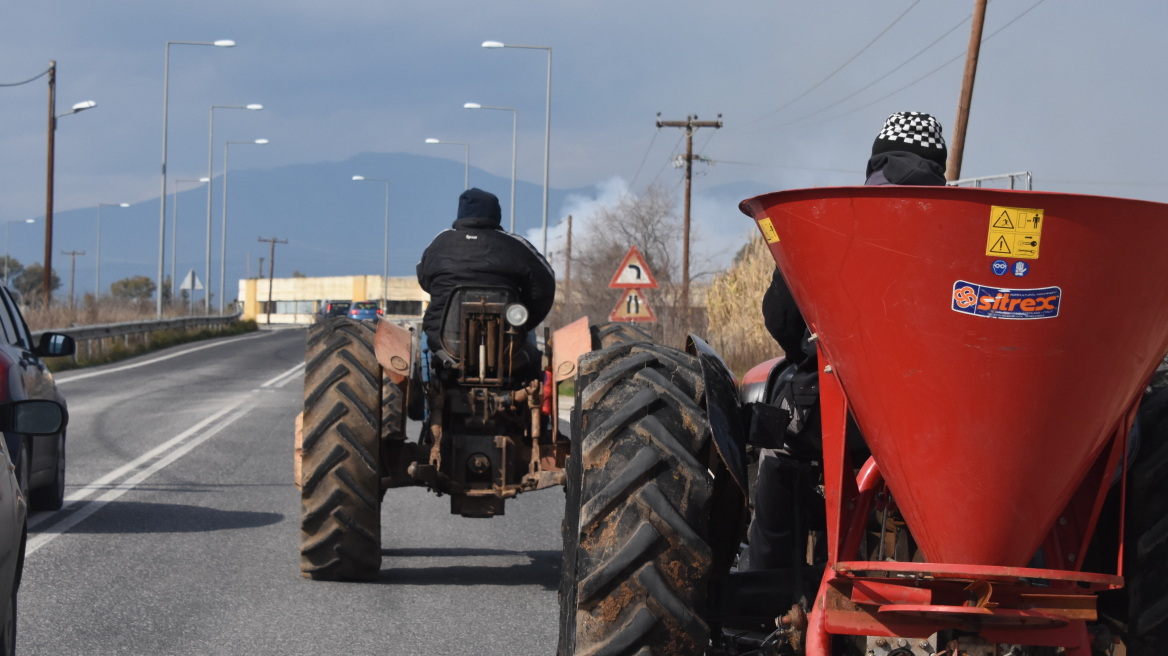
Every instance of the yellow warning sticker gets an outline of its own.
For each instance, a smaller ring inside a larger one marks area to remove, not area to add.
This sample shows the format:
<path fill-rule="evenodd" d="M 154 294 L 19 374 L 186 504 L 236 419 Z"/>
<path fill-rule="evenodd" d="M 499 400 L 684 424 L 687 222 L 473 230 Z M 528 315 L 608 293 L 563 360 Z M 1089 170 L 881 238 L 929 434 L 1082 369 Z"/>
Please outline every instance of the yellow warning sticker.
<path fill-rule="evenodd" d="M 776 243 L 780 241 L 779 237 L 770 219 L 765 217 L 758 221 L 758 225 L 766 242 L 770 244 Z"/>
<path fill-rule="evenodd" d="M 1024 259 L 1038 259 L 1044 211 L 1040 209 L 991 206 L 986 251 L 986 255 Z"/>

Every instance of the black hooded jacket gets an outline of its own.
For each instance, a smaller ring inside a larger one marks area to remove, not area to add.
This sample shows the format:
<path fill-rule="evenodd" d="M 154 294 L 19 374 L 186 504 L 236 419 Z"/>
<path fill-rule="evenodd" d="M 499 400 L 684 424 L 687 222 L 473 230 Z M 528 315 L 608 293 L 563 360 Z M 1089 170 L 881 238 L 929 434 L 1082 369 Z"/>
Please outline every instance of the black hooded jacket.
<path fill-rule="evenodd" d="M 507 286 L 515 289 L 530 315 L 525 330 L 531 331 L 545 318 L 552 308 L 555 292 L 555 274 L 544 257 L 524 238 L 501 230 L 501 213 L 497 196 L 473 187 L 460 196 L 458 214 L 451 228 L 438 234 L 424 252 L 416 268 L 419 285 L 432 296 L 423 318 L 423 328 L 433 349 L 440 345 L 441 324 L 447 300 L 456 287 L 466 285 Z"/>
<path fill-rule="evenodd" d="M 937 162 L 908 151 L 887 151 L 872 156 L 867 164 L 865 185 L 895 185 L 942 186 L 946 184 L 943 167 Z"/>

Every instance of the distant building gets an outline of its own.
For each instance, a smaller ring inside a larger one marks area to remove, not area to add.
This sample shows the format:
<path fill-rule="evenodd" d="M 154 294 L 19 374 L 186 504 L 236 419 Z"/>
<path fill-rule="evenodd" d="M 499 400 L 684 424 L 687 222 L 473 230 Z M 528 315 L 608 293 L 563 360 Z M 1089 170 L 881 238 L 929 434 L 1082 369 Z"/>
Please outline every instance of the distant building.
<path fill-rule="evenodd" d="M 304 277 L 271 279 L 271 302 L 269 306 L 269 279 L 253 278 L 239 281 L 239 295 L 244 319 L 253 319 L 265 323 L 269 323 L 292 324 L 311 324 L 315 315 L 328 301 L 336 300 L 355 301 L 378 300 L 387 318 L 419 320 L 429 300 L 429 295 L 420 288 L 415 277 L 391 277 L 386 281 L 387 299 L 382 298 L 383 278 L 376 275 L 314 278 Z"/>

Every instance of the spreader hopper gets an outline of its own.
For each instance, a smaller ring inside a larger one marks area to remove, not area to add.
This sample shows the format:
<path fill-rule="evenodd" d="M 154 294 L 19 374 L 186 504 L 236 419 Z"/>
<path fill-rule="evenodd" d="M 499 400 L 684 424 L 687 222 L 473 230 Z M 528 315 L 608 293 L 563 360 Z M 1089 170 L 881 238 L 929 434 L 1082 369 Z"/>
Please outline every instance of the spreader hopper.
<path fill-rule="evenodd" d="M 1094 511 L 1068 518 L 1067 506 L 1082 496 L 1091 509 L 1116 472 L 1130 415 L 1159 359 L 1168 351 L 1168 205 L 1080 195 L 961 188 L 890 186 L 796 190 L 765 195 L 742 202 L 742 210 L 756 220 L 812 331 L 818 336 L 822 367 L 835 378 L 880 470 L 927 562 L 1001 567 L 1035 567 L 1035 556 L 1062 522 L 1094 523 Z M 1041 567 L 1075 571 L 1082 544 L 1063 544 Z M 1080 525 L 1075 535 L 1089 535 L 1090 527 Z"/>

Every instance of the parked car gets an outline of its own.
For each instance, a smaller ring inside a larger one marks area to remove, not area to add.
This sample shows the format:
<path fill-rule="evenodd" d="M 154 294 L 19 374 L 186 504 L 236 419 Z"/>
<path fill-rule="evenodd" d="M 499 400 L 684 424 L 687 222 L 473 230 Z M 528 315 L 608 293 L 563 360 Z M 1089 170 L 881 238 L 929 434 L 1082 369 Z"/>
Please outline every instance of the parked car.
<path fill-rule="evenodd" d="M 352 304 L 347 315 L 352 319 L 357 320 L 363 320 L 377 322 L 381 317 L 383 313 L 376 301 L 360 301 Z"/>
<path fill-rule="evenodd" d="M 337 316 L 346 316 L 351 306 L 351 301 L 347 300 L 331 300 L 329 301 L 324 301 L 317 312 L 317 321 L 322 321 L 329 318 Z"/>
<path fill-rule="evenodd" d="M 0 479 L 0 654 L 13 654 L 15 650 L 17 611 L 17 595 L 22 575 L 27 527 L 28 508 L 9 458 L 7 447 L 0 441 L 0 466 Z M 64 435 L 67 416 L 64 406 L 54 401 L 46 400 L 24 400 L 0 403 L 0 430 L 6 434 L 18 434 L 26 436 L 43 436 Z M 33 441 L 46 440 L 52 441 L 52 437 L 32 437 Z"/>
<path fill-rule="evenodd" d="M 67 408 L 65 399 L 58 389 L 42 358 L 72 355 L 76 347 L 73 338 L 61 333 L 43 332 L 35 343 L 14 298 L 7 288 L 0 286 L 0 403 L 30 399 L 52 400 Z M 60 508 L 64 500 L 66 457 L 66 433 L 63 427 L 60 432 L 52 436 L 35 439 L 15 431 L 4 431 L 4 439 L 7 453 L 16 469 L 16 475 L 31 510 L 55 510 Z"/>

